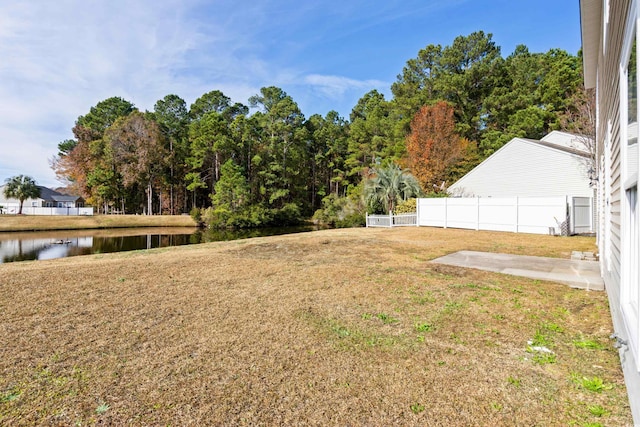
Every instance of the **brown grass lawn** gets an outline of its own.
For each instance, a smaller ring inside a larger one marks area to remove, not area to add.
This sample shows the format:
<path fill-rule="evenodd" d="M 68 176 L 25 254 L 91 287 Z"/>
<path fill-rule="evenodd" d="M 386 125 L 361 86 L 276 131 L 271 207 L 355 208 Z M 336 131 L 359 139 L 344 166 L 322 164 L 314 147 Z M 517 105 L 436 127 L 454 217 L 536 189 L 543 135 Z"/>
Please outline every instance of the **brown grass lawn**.
<path fill-rule="evenodd" d="M 45 216 L 23 215 L 0 215 L 0 232 L 15 231 L 65 230 L 74 229 L 92 229 L 115 228 L 148 227 L 193 227 L 197 225 L 189 215 L 155 215 L 151 216 L 139 215 L 105 215 L 83 216 Z"/>
<path fill-rule="evenodd" d="M 632 422 L 618 357 L 607 336 L 613 331 L 605 293 L 574 290 L 564 285 L 428 263 L 432 258 L 462 249 L 567 257 L 572 250 L 594 250 L 594 238 L 572 238 L 425 228 L 333 230 L 155 250 L 0 265 L 0 424 L 5 425 L 354 425 L 416 425 L 624 425 Z M 534 346 L 549 348 L 553 353 L 532 350 Z"/>

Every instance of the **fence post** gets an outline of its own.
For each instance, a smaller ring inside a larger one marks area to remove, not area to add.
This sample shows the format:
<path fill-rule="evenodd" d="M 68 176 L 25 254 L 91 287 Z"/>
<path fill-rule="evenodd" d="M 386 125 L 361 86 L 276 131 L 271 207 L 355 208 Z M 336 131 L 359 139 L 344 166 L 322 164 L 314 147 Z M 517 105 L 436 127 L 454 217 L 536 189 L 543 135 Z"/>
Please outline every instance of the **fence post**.
<path fill-rule="evenodd" d="M 520 207 L 519 202 L 519 198 L 517 195 L 515 198 L 515 233 L 518 233 L 519 231 L 519 211 Z"/>
<path fill-rule="evenodd" d="M 575 233 L 574 232 L 575 228 L 574 227 L 574 216 L 576 215 L 574 202 L 575 202 L 572 197 L 571 200 L 571 205 L 570 210 L 567 214 L 567 219 L 566 217 L 567 225 L 567 231 L 568 229 L 567 235 L 570 236 Z"/>
<path fill-rule="evenodd" d="M 565 195 L 565 202 L 567 207 L 565 216 L 567 221 L 568 235 L 570 235 L 574 233 L 573 221 L 569 221 L 569 218 L 573 219 L 576 213 L 575 210 L 575 200 L 574 198 L 567 195 L 566 197 Z"/>
<path fill-rule="evenodd" d="M 365 220 L 366 228 L 368 228 L 369 227 L 368 212 L 365 212 Z"/>
<path fill-rule="evenodd" d="M 420 199 L 418 198 L 416 198 L 416 227 L 420 226 L 419 225 L 419 215 L 420 209 L 419 211 Z"/>
<path fill-rule="evenodd" d="M 448 219 L 448 203 L 447 205 L 448 198 L 444 198 L 444 227 L 446 230 L 448 223 L 447 225 Z"/>
<path fill-rule="evenodd" d="M 389 211 L 389 227 L 393 227 L 394 225 L 393 216 L 393 212 L 391 211 Z"/>
<path fill-rule="evenodd" d="M 597 224 L 596 226 L 595 208 L 596 208 L 595 204 L 596 198 L 591 196 L 589 204 L 590 214 L 590 233 L 595 233 Z"/>

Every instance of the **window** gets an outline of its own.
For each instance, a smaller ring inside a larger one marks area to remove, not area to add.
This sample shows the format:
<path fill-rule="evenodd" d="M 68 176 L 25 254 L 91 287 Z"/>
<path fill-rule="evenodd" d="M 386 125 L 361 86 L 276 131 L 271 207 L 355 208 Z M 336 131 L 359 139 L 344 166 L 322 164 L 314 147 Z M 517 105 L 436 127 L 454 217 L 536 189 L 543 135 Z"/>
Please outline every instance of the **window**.
<path fill-rule="evenodd" d="M 635 37 L 630 50 L 630 57 L 627 66 L 627 123 L 628 127 L 627 140 L 627 145 L 631 146 L 638 143 L 638 111 L 637 107 L 638 99 L 637 72 L 637 45 Z"/>
<path fill-rule="evenodd" d="M 621 68 L 621 112 L 622 133 L 623 137 L 620 146 L 621 177 L 622 186 L 620 195 L 621 201 L 621 214 L 620 306 L 628 335 L 629 346 L 640 370 L 640 281 L 638 265 L 640 261 L 638 240 L 640 240 L 640 220 L 637 191 L 638 187 L 638 129 L 638 96 L 637 31 L 638 13 L 637 2 L 634 1 L 630 10 L 629 28 L 625 34 L 625 42 L 623 48 L 623 62 Z"/>
<path fill-rule="evenodd" d="M 630 280 L 636 279 L 635 283 L 631 282 L 629 284 L 628 302 L 631 306 L 634 316 L 638 317 L 639 302 L 638 269 L 638 238 L 627 239 L 627 249 L 629 252 L 629 260 L 627 271 Z M 637 185 L 625 191 L 628 210 L 626 217 L 628 234 L 631 236 L 638 236 L 638 204 Z"/>
<path fill-rule="evenodd" d="M 609 24 L 610 0 L 604 0 L 603 8 L 604 16 L 604 27 L 603 38 L 604 38 L 602 46 L 603 50 L 603 55 L 606 55 L 607 40 L 607 36 Z"/>

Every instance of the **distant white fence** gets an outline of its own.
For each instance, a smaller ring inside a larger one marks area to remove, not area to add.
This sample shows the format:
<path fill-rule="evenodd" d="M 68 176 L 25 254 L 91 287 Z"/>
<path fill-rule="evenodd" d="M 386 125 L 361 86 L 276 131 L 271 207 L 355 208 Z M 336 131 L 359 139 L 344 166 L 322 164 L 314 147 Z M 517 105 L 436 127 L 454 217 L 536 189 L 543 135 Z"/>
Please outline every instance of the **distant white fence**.
<path fill-rule="evenodd" d="M 436 227 L 515 232 L 541 234 L 566 234 L 589 233 L 594 232 L 595 227 L 593 223 L 593 199 L 586 197 L 561 197 L 536 197 L 526 198 L 522 197 L 502 198 L 434 198 L 417 200 L 417 220 L 419 226 L 431 226 Z"/>
<path fill-rule="evenodd" d="M 366 227 L 387 227 L 410 226 L 417 226 L 417 213 L 408 213 L 410 214 L 386 215 L 366 215 Z"/>
<path fill-rule="evenodd" d="M 79 208 L 67 207 L 39 207 L 23 206 L 22 214 L 29 215 L 43 215 L 52 216 L 56 215 L 61 216 L 74 215 L 91 216 L 94 214 L 93 207 L 83 207 Z M 8 214 L 18 214 L 19 208 L 15 206 L 8 206 L 3 209 L 1 213 Z"/>

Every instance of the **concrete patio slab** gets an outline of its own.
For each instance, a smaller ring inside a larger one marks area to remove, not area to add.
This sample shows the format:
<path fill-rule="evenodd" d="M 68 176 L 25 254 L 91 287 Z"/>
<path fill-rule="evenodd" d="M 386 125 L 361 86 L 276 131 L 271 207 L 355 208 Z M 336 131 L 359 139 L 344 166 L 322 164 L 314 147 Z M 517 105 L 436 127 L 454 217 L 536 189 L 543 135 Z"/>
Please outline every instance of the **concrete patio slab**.
<path fill-rule="evenodd" d="M 470 251 L 461 251 L 432 260 L 431 262 L 442 264 L 490 271 L 561 283 L 566 284 L 574 288 L 590 290 L 604 290 L 604 283 L 600 275 L 600 267 L 597 261 L 574 260 L 540 257 Z"/>

